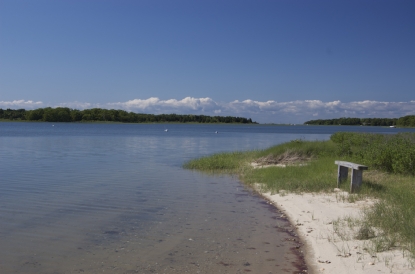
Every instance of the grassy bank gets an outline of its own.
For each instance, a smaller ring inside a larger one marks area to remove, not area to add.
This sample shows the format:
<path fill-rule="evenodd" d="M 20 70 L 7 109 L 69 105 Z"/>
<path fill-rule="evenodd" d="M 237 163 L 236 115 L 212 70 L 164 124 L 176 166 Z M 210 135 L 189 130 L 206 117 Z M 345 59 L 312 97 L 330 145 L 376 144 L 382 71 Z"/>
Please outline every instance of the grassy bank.
<path fill-rule="evenodd" d="M 369 166 L 369 171 L 364 173 L 363 185 L 358 194 L 349 196 L 349 202 L 369 197 L 378 200 L 372 208 L 364 212 L 363 220 L 357 222 L 359 234 L 354 236 L 358 239 L 369 239 L 373 241 L 377 252 L 398 247 L 408 251 L 415 257 L 415 134 L 381 135 L 377 134 L 343 133 L 336 133 L 327 141 L 309 141 L 295 140 L 269 148 L 265 150 L 227 153 L 220 153 L 187 162 L 185 168 L 215 173 L 222 172 L 238 175 L 243 182 L 249 185 L 257 183 L 263 185 L 266 190 L 276 193 L 282 190 L 294 192 L 332 192 L 336 185 L 337 167 L 334 163 L 335 159 L 355 162 Z M 341 187 L 344 191 L 349 191 L 349 184 L 345 182 Z M 253 168 L 251 163 L 255 163 L 259 166 L 271 166 L 266 168 Z M 277 167 L 272 165 L 285 165 L 285 168 Z"/>

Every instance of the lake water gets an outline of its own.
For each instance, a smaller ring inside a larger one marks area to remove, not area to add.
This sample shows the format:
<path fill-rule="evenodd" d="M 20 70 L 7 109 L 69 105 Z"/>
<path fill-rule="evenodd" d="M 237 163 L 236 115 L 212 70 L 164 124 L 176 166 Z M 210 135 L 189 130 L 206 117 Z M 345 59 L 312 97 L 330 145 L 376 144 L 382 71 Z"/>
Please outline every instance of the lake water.
<path fill-rule="evenodd" d="M 182 169 L 182 164 L 190 159 L 222 151 L 260 149 L 293 139 L 324 140 L 337 130 L 397 133 L 400 129 L 364 127 L 271 126 L 249 125 L 122 124 L 0 123 L 0 273 L 257 273 L 293 273 L 305 268 L 297 240 L 291 232 L 290 225 L 279 212 L 231 176 L 210 176 L 197 172 Z"/>

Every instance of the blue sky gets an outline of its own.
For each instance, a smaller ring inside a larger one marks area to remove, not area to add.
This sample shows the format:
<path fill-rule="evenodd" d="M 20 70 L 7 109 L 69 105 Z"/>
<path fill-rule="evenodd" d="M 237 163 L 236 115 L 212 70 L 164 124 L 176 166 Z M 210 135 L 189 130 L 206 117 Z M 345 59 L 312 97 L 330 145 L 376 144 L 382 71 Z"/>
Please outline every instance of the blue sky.
<path fill-rule="evenodd" d="M 190 113 L 210 115 L 228 115 L 249 117 L 260 122 L 299 123 L 312 119 L 347 117 L 398 117 L 415 113 L 415 1 L 340 1 L 295 1 L 250 1 L 240 0 L 178 1 L 53 0 L 0 0 L 0 108 L 27 108 L 66 106 L 79 109 L 95 107 L 124 109 L 135 112 L 154 113 Z"/>

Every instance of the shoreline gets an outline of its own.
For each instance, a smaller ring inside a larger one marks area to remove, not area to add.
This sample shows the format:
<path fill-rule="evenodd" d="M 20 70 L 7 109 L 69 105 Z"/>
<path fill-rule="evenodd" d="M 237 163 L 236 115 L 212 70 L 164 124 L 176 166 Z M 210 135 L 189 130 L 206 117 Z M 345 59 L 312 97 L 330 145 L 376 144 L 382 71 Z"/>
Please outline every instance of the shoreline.
<path fill-rule="evenodd" d="M 371 242 L 367 240 L 356 240 L 353 236 L 355 232 L 340 220 L 348 217 L 359 219 L 362 210 L 375 202 L 372 198 L 352 203 L 344 199 L 349 193 L 345 192 L 323 193 L 309 193 L 295 194 L 281 191 L 277 194 L 262 192 L 260 186 L 255 186 L 257 192 L 285 214 L 296 231 L 305 248 L 305 260 L 309 270 L 308 273 L 334 273 L 338 274 L 367 273 L 392 273 L 405 274 L 414 273 L 415 265 L 411 265 L 407 254 L 401 250 L 397 249 L 376 253 L 370 251 Z"/>
<path fill-rule="evenodd" d="M 334 132 L 329 140 L 323 141 L 294 140 L 271 147 L 265 150 L 214 154 L 190 161 L 184 164 L 185 168 L 203 171 L 220 172 L 238 175 L 240 180 L 262 194 L 265 199 L 276 206 L 281 218 L 289 219 L 291 227 L 296 226 L 295 233 L 309 246 L 308 250 L 303 250 L 311 272 L 344 274 L 349 273 L 415 273 L 415 260 L 414 217 L 413 212 L 415 197 L 413 190 L 413 179 L 414 171 L 405 159 L 412 159 L 408 151 L 413 148 L 415 139 L 414 134 L 387 136 L 382 134 L 343 132 Z M 343 190 L 334 187 L 336 173 L 333 164 L 337 159 L 345 159 L 344 155 L 362 162 L 374 169 L 366 173 L 366 183 L 359 194 L 348 194 L 346 184 Z M 388 153 L 389 157 L 376 157 Z M 269 191 L 274 193 L 261 193 Z"/>

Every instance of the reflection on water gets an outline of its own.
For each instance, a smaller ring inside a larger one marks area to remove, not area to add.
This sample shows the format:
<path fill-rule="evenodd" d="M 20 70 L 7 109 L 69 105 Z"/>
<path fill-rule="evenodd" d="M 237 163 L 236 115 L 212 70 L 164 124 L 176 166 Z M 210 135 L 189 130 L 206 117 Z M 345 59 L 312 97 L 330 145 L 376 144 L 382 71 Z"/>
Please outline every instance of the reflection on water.
<path fill-rule="evenodd" d="M 199 125 L 169 125 L 169 132 L 164 131 L 165 125 L 57 124 L 53 127 L 48 123 L 0 123 L 0 245 L 0 273 L 127 273 L 240 273 L 244 272 L 263 273 L 277 273 L 283 269 L 290 273 L 303 267 L 294 250 L 298 245 L 286 230 L 290 223 L 279 218 L 280 214 L 244 187 L 234 178 L 227 176 L 208 176 L 180 168 L 184 161 L 215 152 L 264 148 L 277 143 L 299 138 L 312 140 L 329 138 L 329 133 L 313 129 L 309 135 L 303 128 L 293 129 L 270 127 Z"/>

